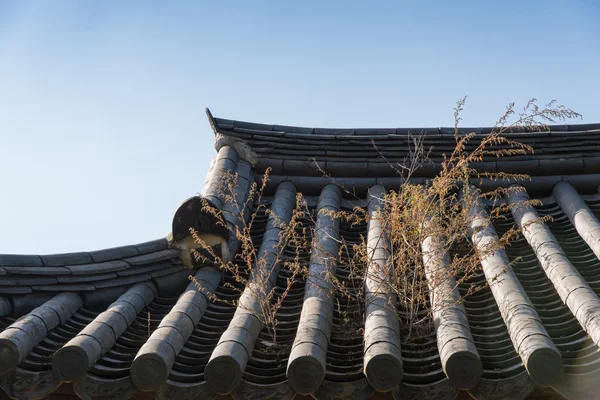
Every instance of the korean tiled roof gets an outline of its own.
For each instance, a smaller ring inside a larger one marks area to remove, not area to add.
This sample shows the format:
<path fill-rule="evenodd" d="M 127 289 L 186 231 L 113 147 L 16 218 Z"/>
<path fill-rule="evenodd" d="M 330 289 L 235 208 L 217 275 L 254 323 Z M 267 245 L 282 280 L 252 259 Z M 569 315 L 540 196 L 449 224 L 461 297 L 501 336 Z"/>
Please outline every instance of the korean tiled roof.
<path fill-rule="evenodd" d="M 268 331 L 252 313 L 255 300 L 231 274 L 207 265 L 190 265 L 189 250 L 172 238 L 99 251 L 49 255 L 0 255 L 0 387 L 12 399 L 35 399 L 51 397 L 67 385 L 82 399 L 125 399 L 144 395 L 160 399 L 213 399 L 220 395 L 240 399 L 290 399 L 294 398 L 343 399 L 449 399 L 458 398 L 503 399 L 546 398 L 594 399 L 600 391 L 600 198 L 600 124 L 552 126 L 548 132 L 512 132 L 535 149 L 535 154 L 484 161 L 475 167 L 482 170 L 527 173 L 532 179 L 518 183 L 526 189 L 505 198 L 510 204 L 528 197 L 540 199 L 540 205 L 519 208 L 489 228 L 477 229 L 488 208 L 484 203 L 474 208 L 471 230 L 476 245 L 496 240 L 513 223 L 524 225 L 540 216 L 553 216 L 553 222 L 532 224 L 514 244 L 485 259 L 478 274 L 449 293 L 457 298 L 473 283 L 482 283 L 504 269 L 503 278 L 446 310 L 443 316 L 432 313 L 436 330 L 418 340 L 405 341 L 395 311 L 386 307 L 393 293 L 365 290 L 369 303 L 325 296 L 311 279 L 294 284 L 278 312 L 278 349 L 270 348 Z M 319 129 L 249 123 L 217 118 L 208 113 L 218 149 L 201 194 L 211 206 L 223 210 L 227 224 L 236 224 L 236 207 L 224 203 L 215 192 L 224 173 L 228 171 L 238 174 L 237 203 L 244 204 L 251 184 L 271 167 L 269 189 L 262 201 L 273 211 L 268 215 L 260 208 L 251 235 L 265 258 L 279 231 L 269 218 L 289 219 L 297 191 L 306 197 L 312 216 L 306 216 L 298 229 L 314 224 L 317 242 L 334 253 L 339 239 L 351 243 L 380 237 L 382 228 L 375 223 L 352 224 L 331 219 L 322 209 L 351 210 L 357 205 L 371 212 L 377 205 L 377 195 L 399 183 L 384 161 L 402 161 L 412 134 L 424 133 L 433 163 L 417 171 L 416 180 L 434 176 L 443 153 L 452 149 L 454 129 Z M 323 272 L 318 249 L 286 249 L 291 257 L 298 253 L 314 278 Z M 291 272 L 285 266 L 273 265 L 267 283 L 281 293 Z M 194 197 L 181 206 L 171 227 L 174 233 L 195 212 Z M 344 261 L 330 271 L 343 281 L 350 279 Z M 227 250 L 234 256 L 240 243 L 229 236 Z M 486 135 L 486 127 L 462 131 Z M 339 185 L 350 188 L 355 196 L 350 199 Z M 241 260 L 234 260 L 242 272 L 247 268 Z M 354 332 L 346 327 L 349 318 Z M 504 268 L 513 260 L 513 269 Z"/>

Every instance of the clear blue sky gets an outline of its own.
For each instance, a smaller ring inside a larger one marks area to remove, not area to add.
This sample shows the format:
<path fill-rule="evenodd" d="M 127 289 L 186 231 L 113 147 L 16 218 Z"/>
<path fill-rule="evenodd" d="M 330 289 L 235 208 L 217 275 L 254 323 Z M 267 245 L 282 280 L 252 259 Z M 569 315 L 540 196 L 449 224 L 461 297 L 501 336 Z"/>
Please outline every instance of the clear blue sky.
<path fill-rule="evenodd" d="M 0 253 L 50 253 L 98 249 L 155 239 L 169 233 L 173 213 L 184 199 L 201 191 L 213 149 L 213 135 L 202 110 L 208 105 L 216 116 L 259 122 L 331 127 L 451 126 L 452 108 L 458 98 L 469 95 L 463 125 L 492 125 L 509 101 L 523 102 L 534 96 L 545 102 L 553 98 L 584 114 L 584 122 L 600 122 L 600 7 L 596 1 L 372 1 L 232 2 L 208 1 L 49 1 L 2 0 L 0 8 Z"/>

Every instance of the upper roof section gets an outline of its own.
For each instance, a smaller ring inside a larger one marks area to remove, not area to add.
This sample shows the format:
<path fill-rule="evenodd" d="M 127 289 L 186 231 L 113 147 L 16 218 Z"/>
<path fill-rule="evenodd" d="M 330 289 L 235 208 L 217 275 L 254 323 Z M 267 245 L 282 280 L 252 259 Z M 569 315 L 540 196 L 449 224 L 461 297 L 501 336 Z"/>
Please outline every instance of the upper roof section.
<path fill-rule="evenodd" d="M 245 122 L 213 117 L 207 108 L 207 114 L 215 133 L 244 140 L 258 155 L 257 173 L 271 166 L 274 175 L 305 176 L 321 176 L 324 172 L 335 177 L 389 177 L 398 174 L 388 163 L 402 163 L 409 154 L 415 136 L 423 134 L 424 149 L 430 150 L 430 162 L 415 172 L 414 177 L 434 177 L 445 154 L 449 154 L 455 147 L 454 127 L 444 128 L 337 129 L 310 128 Z M 508 156 L 488 159 L 473 166 L 478 169 L 489 172 L 522 173 L 534 176 L 600 174 L 600 123 L 592 124 L 558 125 L 549 126 L 549 130 L 540 132 L 531 130 L 513 130 L 511 134 L 518 135 L 518 141 L 534 148 L 534 154 Z M 463 135 L 473 132 L 477 135 L 467 147 L 467 151 L 476 146 L 479 138 L 491 132 L 493 128 L 459 128 L 459 134 Z M 320 168 L 316 168 L 315 161 Z"/>
<path fill-rule="evenodd" d="M 340 139 L 357 138 L 378 139 L 388 137 L 402 137 L 411 134 L 423 133 L 434 138 L 454 137 L 454 127 L 389 128 L 327 128 L 305 127 L 258 123 L 214 117 L 207 107 L 207 115 L 216 130 L 224 134 L 248 138 L 248 136 L 261 135 L 280 137 L 311 139 L 328 138 L 336 137 Z M 600 122 L 591 124 L 576 124 L 550 125 L 551 136 L 570 135 L 578 133 L 600 132 Z M 468 133 L 485 134 L 489 133 L 495 128 L 491 127 L 459 127 L 459 134 L 463 135 Z M 520 133 L 521 137 L 534 136 L 539 136 L 540 132 L 530 129 L 513 129 L 511 133 Z"/>

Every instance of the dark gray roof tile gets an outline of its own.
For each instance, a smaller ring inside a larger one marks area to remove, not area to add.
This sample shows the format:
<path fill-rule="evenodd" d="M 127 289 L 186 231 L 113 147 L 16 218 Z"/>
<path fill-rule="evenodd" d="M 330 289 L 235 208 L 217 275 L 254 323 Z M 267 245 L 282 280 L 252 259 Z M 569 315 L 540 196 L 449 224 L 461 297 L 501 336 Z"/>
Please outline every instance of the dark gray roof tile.
<path fill-rule="evenodd" d="M 171 265 L 173 266 L 167 268 L 153 271 L 149 274 L 154 278 L 156 278 L 175 273 L 182 271 L 187 271 L 187 273 L 191 275 L 193 271 L 187 268 L 182 265 Z"/>
<path fill-rule="evenodd" d="M 141 274 L 125 277 L 120 277 L 113 279 L 106 280 L 93 282 L 93 286 L 97 289 L 106 288 L 116 286 L 123 286 L 135 283 L 146 281 L 151 279 L 151 276 L 148 274 Z"/>
<path fill-rule="evenodd" d="M 539 160 L 540 168 L 540 174 L 551 175 L 559 171 L 563 174 L 568 175 L 573 174 L 577 174 L 578 172 L 583 170 L 584 164 L 582 157 L 571 157 L 567 158 L 563 158 L 543 159 Z"/>
<path fill-rule="evenodd" d="M 303 127 L 286 126 L 280 125 L 274 125 L 273 128 L 274 131 L 290 133 L 298 133 L 310 135 L 310 134 L 314 133 L 315 128 Z"/>
<path fill-rule="evenodd" d="M 94 284 L 80 283 L 74 283 L 72 284 L 57 284 L 39 285 L 31 286 L 34 291 L 62 292 L 90 291 L 96 290 Z"/>
<path fill-rule="evenodd" d="M 167 249 L 168 247 L 168 242 L 166 238 L 161 238 L 155 240 L 142 243 L 135 245 L 139 253 L 140 254 L 144 254 L 156 252 Z"/>
<path fill-rule="evenodd" d="M 128 246 L 123 246 L 112 248 L 94 251 L 89 252 L 90 255 L 95 263 L 105 262 L 106 261 L 117 260 L 138 255 L 139 253 L 137 249 L 133 244 Z"/>
<path fill-rule="evenodd" d="M 146 264 L 139 266 L 134 266 L 126 270 L 120 271 L 117 272 L 117 275 L 122 277 L 127 276 L 135 275 L 157 271 L 163 271 L 169 269 L 174 265 L 169 261 L 163 261 L 154 263 Z"/>
<path fill-rule="evenodd" d="M 85 252 L 80 252 L 76 253 L 68 253 L 60 254 L 44 255 L 40 256 L 42 260 L 44 266 L 49 267 L 54 267 L 68 265 L 73 265 L 84 264 L 93 262 L 93 261 L 89 253 Z"/>
<path fill-rule="evenodd" d="M 11 313 L 12 311 L 12 306 L 10 302 L 7 298 L 3 297 L 0 297 L 0 317 Z"/>
<path fill-rule="evenodd" d="M 570 130 L 570 126 L 566 124 L 562 124 L 560 125 L 552 125 L 551 128 L 552 131 L 561 132 L 566 132 Z"/>
<path fill-rule="evenodd" d="M 594 124 L 578 124 L 568 125 L 568 131 L 573 131 L 577 132 L 584 131 L 600 131 L 600 126 L 599 122 Z"/>
<path fill-rule="evenodd" d="M 271 168 L 271 173 L 274 174 L 282 174 L 283 168 L 283 164 L 284 160 L 266 160 L 263 158 L 259 158 L 255 167 L 257 171 L 261 171 L 262 172 L 266 170 L 267 168 Z"/>
<path fill-rule="evenodd" d="M 315 128 L 313 132 L 313 134 L 318 135 L 323 135 L 344 136 L 342 137 L 354 135 L 355 131 L 353 128 L 348 129 L 343 129 Z"/>
<path fill-rule="evenodd" d="M 31 293 L 31 291 L 26 294 L 21 295 L 19 294 L 11 296 L 12 300 L 13 308 L 13 314 L 16 316 L 21 316 L 29 312 L 35 308 L 43 304 L 47 301 L 51 299 L 53 295 L 49 293 L 41 292 Z"/>
<path fill-rule="evenodd" d="M 133 266 L 137 266 L 152 263 L 168 260 L 172 258 L 179 257 L 180 250 L 174 249 L 168 249 L 155 252 L 141 255 L 129 258 L 123 260 Z"/>
<path fill-rule="evenodd" d="M 299 173 L 306 176 L 322 176 L 326 166 L 325 162 L 314 162 L 311 160 L 297 160 L 287 159 L 283 161 L 283 166 L 282 170 L 283 174 L 292 173 Z"/>
<path fill-rule="evenodd" d="M 424 127 L 415 127 L 411 128 L 395 128 L 395 135 L 402 135 L 408 137 L 410 134 L 411 136 L 424 134 L 428 137 L 432 136 L 432 137 L 437 139 L 442 137 L 440 130 L 445 128 L 428 127 L 430 128 Z"/>
<path fill-rule="evenodd" d="M 116 278 L 118 273 L 112 272 L 108 273 L 94 274 L 89 275 L 63 276 L 57 276 L 58 283 L 63 283 L 67 284 L 74 283 L 85 283 L 108 279 Z"/>
<path fill-rule="evenodd" d="M 234 121 L 229 119 L 220 118 L 214 117 L 213 120 L 216 125 L 221 128 L 226 129 L 233 129 L 234 125 Z M 209 112 L 207 108 L 207 113 L 211 113 Z M 208 117 L 211 118 L 211 116 Z"/>
<path fill-rule="evenodd" d="M 64 267 L 36 267 L 14 266 L 7 266 L 3 268 L 7 274 L 22 275 L 49 275 L 53 276 L 66 275 L 70 275 L 71 271 Z"/>
<path fill-rule="evenodd" d="M 592 156 L 593 157 L 588 157 L 584 156 L 583 158 L 582 156 L 584 170 L 589 172 L 590 173 L 596 173 L 600 172 L 600 157 Z"/>
<path fill-rule="evenodd" d="M 367 176 L 368 169 L 367 166 L 367 162 L 355 162 L 333 161 L 327 161 L 324 170 L 328 173 L 334 176 L 344 176 L 363 177 Z M 323 175 L 322 171 L 320 174 Z"/>
<path fill-rule="evenodd" d="M 150 274 L 153 276 L 153 281 L 157 287 L 161 296 L 168 297 L 176 297 L 180 295 L 189 283 L 189 277 L 192 275 L 193 271 L 186 268 L 180 267 L 177 270 L 175 266 L 166 273 L 158 275 L 158 270 Z"/>
<path fill-rule="evenodd" d="M 273 125 L 265 124 L 259 124 L 251 123 L 240 121 L 235 120 L 233 123 L 234 128 L 239 128 L 251 130 L 266 131 L 273 131 Z"/>
<path fill-rule="evenodd" d="M 100 289 L 83 293 L 84 306 L 88 309 L 100 312 L 104 311 L 111 304 L 120 296 L 126 292 L 128 287 L 124 285 Z"/>
<path fill-rule="evenodd" d="M 354 134 L 360 136 L 364 135 L 368 136 L 373 135 L 381 135 L 385 136 L 396 133 L 396 129 L 394 128 L 376 128 L 372 129 L 366 128 L 356 128 L 358 129 L 354 129 Z"/>
<path fill-rule="evenodd" d="M 242 128 L 238 127 L 234 127 L 232 131 L 236 136 L 243 138 L 250 138 L 255 134 L 278 136 L 283 136 L 283 132 L 272 131 L 264 130 L 258 130 Z"/>
<path fill-rule="evenodd" d="M 37 255 L 26 255 L 4 254 L 0 254 L 0 266 L 33 266 L 42 267 L 43 265 L 41 258 Z"/>
<path fill-rule="evenodd" d="M 52 284 L 57 283 L 57 279 L 53 277 L 43 276 L 32 276 L 10 275 L 5 276 L 0 276 L 0 286 L 35 285 L 39 285 Z"/>
<path fill-rule="evenodd" d="M 89 275 L 102 273 L 109 272 L 114 272 L 124 270 L 130 268 L 130 264 L 122 260 L 118 260 L 114 261 L 110 261 L 90 264 L 78 265 L 66 266 L 71 271 L 72 275 Z"/>

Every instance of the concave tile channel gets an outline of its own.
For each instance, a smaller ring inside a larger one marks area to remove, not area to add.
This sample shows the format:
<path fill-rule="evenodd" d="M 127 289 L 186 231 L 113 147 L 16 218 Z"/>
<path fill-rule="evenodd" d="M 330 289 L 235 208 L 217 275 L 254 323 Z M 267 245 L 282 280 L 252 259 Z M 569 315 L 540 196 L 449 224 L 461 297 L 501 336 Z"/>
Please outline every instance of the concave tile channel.
<path fill-rule="evenodd" d="M 571 223 L 568 218 L 556 203 L 552 202 L 536 207 L 536 209 L 540 217 L 548 216 L 552 217 L 552 222 L 546 223 L 550 230 L 555 237 L 571 263 L 579 272 L 590 286 L 596 295 L 600 295 L 600 262 L 594 253 L 581 237 Z"/>
<path fill-rule="evenodd" d="M 157 297 L 145 308 L 139 313 L 134 321 L 127 329 L 117 340 L 115 344 L 106 354 L 101 357 L 88 373 L 89 375 L 108 380 L 124 378 L 130 375 L 130 367 L 138 351 L 158 326 L 163 318 L 167 315 L 177 300 L 177 298 L 165 298 Z"/>
<path fill-rule="evenodd" d="M 353 273 L 354 246 L 359 244 L 367 237 L 367 224 L 364 220 L 360 223 L 352 224 L 346 221 L 342 220 L 339 227 L 340 241 L 345 245 L 340 249 L 341 259 L 335 271 L 338 284 L 343 286 L 349 293 L 343 293 L 339 290 L 335 290 L 333 326 L 326 360 L 327 366 L 325 380 L 340 382 L 350 382 L 363 378 L 363 349 L 364 310 L 363 302 L 356 299 L 360 294 L 363 281 L 359 276 Z"/>
<path fill-rule="evenodd" d="M 427 387 L 447 379 L 442 367 L 433 319 L 431 318 L 429 294 L 427 293 L 427 302 L 426 307 L 419 306 L 413 319 L 420 322 L 411 329 L 408 324 L 409 319 L 408 311 L 398 297 L 397 308 L 400 321 L 401 349 L 403 368 L 403 376 L 402 383 L 410 385 L 414 387 Z M 421 277 L 422 281 L 421 284 L 425 285 L 424 277 Z"/>
<path fill-rule="evenodd" d="M 192 383 L 197 384 L 204 381 L 204 369 L 209 358 L 220 337 L 227 327 L 235 311 L 235 304 L 244 286 L 234 278 L 232 273 L 228 272 L 216 290 L 215 295 L 217 300 L 208 304 L 208 308 L 195 328 L 176 359 L 168 379 L 177 383 L 188 384 Z M 236 259 L 235 264 L 239 267 L 239 276 L 246 276 L 246 267 L 243 261 Z"/>
<path fill-rule="evenodd" d="M 276 313 L 276 318 L 277 323 L 275 339 L 275 345 L 273 342 L 272 327 L 264 326 L 255 344 L 252 355 L 248 362 L 243 379 L 254 384 L 265 385 L 272 385 L 286 381 L 286 368 L 291 346 L 294 341 L 302 308 L 305 287 L 304 274 L 299 272 L 298 268 L 307 269 L 310 261 L 310 245 L 312 241 L 311 229 L 314 224 L 314 210 L 310 210 L 311 214 L 300 219 L 296 232 L 297 237 L 302 238 L 301 243 L 288 243 L 284 251 L 285 261 L 278 272 L 274 295 L 271 301 L 276 302 L 284 295 L 284 299 Z"/>
<path fill-rule="evenodd" d="M 412 335 L 408 338 L 406 325 L 401 322 L 401 350 L 404 373 L 402 382 L 408 384 L 415 386 L 423 386 L 432 384 L 447 379 L 443 371 L 440 357 L 437 345 L 436 331 L 433 327 L 433 322 L 430 317 L 428 310 L 423 309 L 418 312 L 418 318 L 424 318 L 421 324 L 425 327 L 420 333 Z M 399 304 L 398 309 L 400 314 L 404 312 Z"/>
<path fill-rule="evenodd" d="M 464 305 L 472 335 L 483 366 L 483 373 L 482 378 L 492 380 L 511 378 L 523 372 L 525 368 L 520 357 L 516 352 L 491 290 L 486 284 L 485 277 L 482 271 L 459 284 L 459 289 L 464 299 Z M 468 294 L 469 290 L 473 291 L 475 287 L 475 293 Z"/>
<path fill-rule="evenodd" d="M 204 369 L 219 339 L 229 324 L 236 310 L 236 303 L 244 289 L 244 285 L 239 279 L 247 280 L 248 275 L 246 262 L 238 257 L 233 261 L 238 271 L 225 271 L 223 279 L 215 291 L 216 301 L 211 301 L 201 319 L 198 323 L 176 359 L 168 378 L 172 384 L 185 386 L 191 384 L 198 385 L 205 382 Z M 253 208 L 254 218 L 251 229 L 252 244 L 256 248 L 260 248 L 267 220 L 267 216 L 263 207 Z"/>
<path fill-rule="evenodd" d="M 466 279 L 462 278 L 459 284 L 459 291 L 464 300 L 464 305 L 471 332 L 483 366 L 483 379 L 492 380 L 508 379 L 523 373 L 526 369 L 515 349 L 497 304 L 495 297 L 487 284 L 483 270 L 479 269 Z M 466 256 L 467 248 L 472 245 L 469 243 L 456 243 L 454 251 L 457 256 Z"/>
<path fill-rule="evenodd" d="M 561 353 L 565 364 L 565 374 L 584 374 L 600 368 L 600 354 L 597 347 L 587 335 L 568 308 L 562 301 L 551 282 L 542 270 L 532 249 L 522 236 L 513 241 L 505 250 L 512 263 L 512 267 L 520 282 L 526 291 L 553 342 Z M 511 227 L 514 222 L 511 215 L 507 214 L 505 219 L 496 221 L 494 224 L 499 236 Z M 543 210 L 537 209 L 541 216 Z"/>

